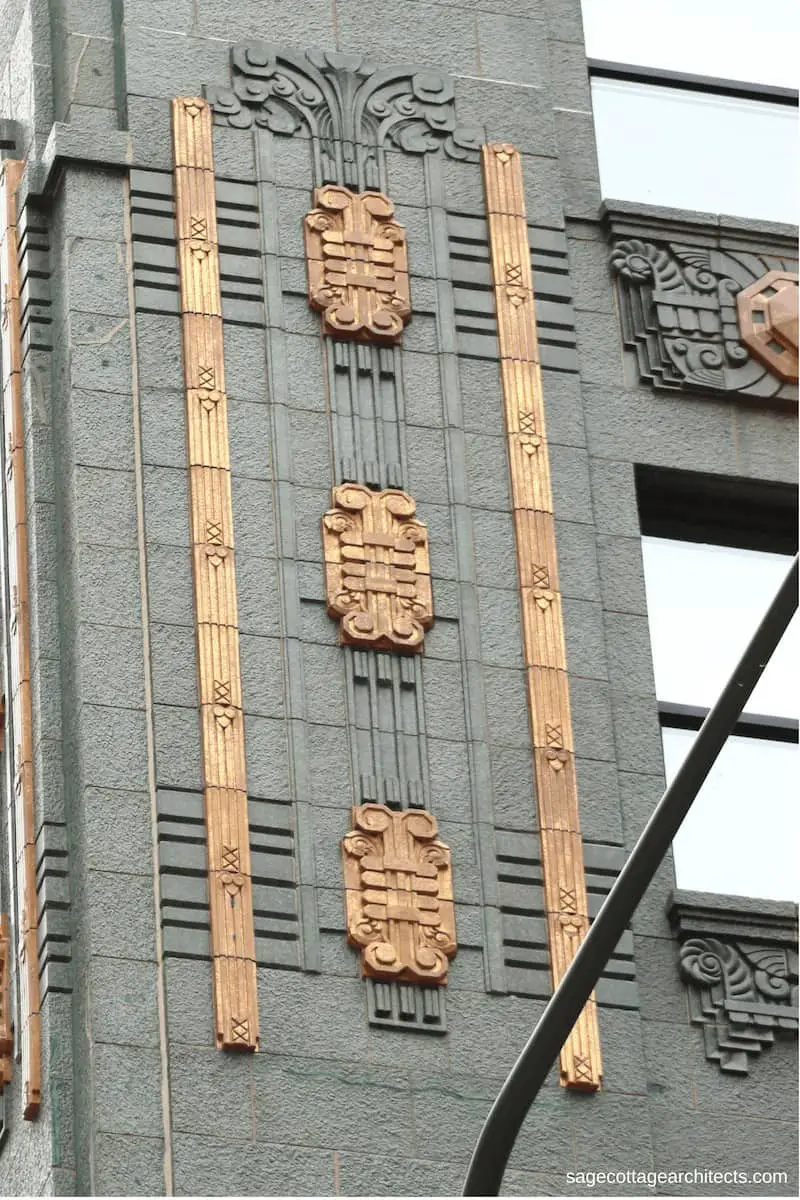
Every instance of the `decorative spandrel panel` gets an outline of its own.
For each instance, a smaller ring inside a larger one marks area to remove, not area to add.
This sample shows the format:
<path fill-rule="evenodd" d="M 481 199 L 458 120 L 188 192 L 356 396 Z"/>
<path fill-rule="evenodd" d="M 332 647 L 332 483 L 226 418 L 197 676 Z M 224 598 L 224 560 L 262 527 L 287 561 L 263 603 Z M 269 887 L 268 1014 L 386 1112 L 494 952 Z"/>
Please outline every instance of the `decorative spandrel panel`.
<path fill-rule="evenodd" d="M 367 804 L 352 810 L 353 829 L 342 841 L 348 943 L 361 950 L 362 973 L 373 978 L 409 983 L 446 984 L 449 959 L 457 952 L 450 853 L 448 847 L 436 838 L 438 829 L 435 817 L 423 810 L 396 812 L 380 805 Z"/>
<path fill-rule="evenodd" d="M 641 379 L 660 389 L 697 389 L 710 392 L 739 393 L 761 398 L 796 399 L 797 392 L 788 375 L 776 373 L 761 351 L 756 352 L 740 321 L 739 295 L 771 270 L 792 274 L 797 263 L 770 256 L 699 246 L 631 238 L 615 242 L 609 264 L 617 283 L 624 345 L 636 354 Z"/>
<path fill-rule="evenodd" d="M 415 502 L 408 494 L 391 488 L 377 493 L 356 483 L 333 488 L 333 507 L 323 516 L 322 525 L 328 614 L 340 622 L 340 642 L 356 646 L 412 652 L 421 651 L 425 630 L 433 624 L 433 605 L 426 526 L 414 519 Z"/>
<path fill-rule="evenodd" d="M 314 209 L 305 217 L 304 230 L 311 306 L 322 313 L 324 332 L 334 336 L 389 343 L 398 341 L 411 314 L 405 231 L 393 218 L 394 206 L 383 193 L 370 192 L 354 196 L 347 188 L 328 186 L 314 191 Z"/>
<path fill-rule="evenodd" d="M 789 381 L 798 379 L 798 274 L 781 271 L 771 271 L 737 295 L 737 305 L 743 342 L 754 356 L 759 359 L 779 378 Z"/>

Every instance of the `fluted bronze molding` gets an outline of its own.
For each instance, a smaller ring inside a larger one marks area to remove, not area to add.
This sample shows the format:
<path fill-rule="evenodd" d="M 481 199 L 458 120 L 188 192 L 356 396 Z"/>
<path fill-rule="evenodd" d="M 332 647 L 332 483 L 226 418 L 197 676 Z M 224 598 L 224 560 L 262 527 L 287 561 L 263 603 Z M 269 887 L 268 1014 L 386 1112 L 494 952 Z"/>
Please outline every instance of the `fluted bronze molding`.
<path fill-rule="evenodd" d="M 17 890 L 16 951 L 18 958 L 21 1063 L 25 1120 L 36 1118 L 41 1102 L 41 1052 L 35 835 L 28 556 L 22 391 L 22 362 L 16 192 L 24 164 L 7 160 L 0 172 L 0 284 L 3 298 L 2 321 L 2 380 L 6 444 L 5 448 L 7 561 L 11 610 L 8 615 L 10 653 L 10 706 L 15 744 L 13 805 L 15 814 Z"/>
<path fill-rule="evenodd" d="M 232 511 L 211 118 L 209 106 L 203 99 L 180 97 L 173 100 L 174 177 L 186 409 L 191 534 L 205 816 L 207 832 L 211 946 L 216 1042 L 220 1048 L 250 1050 L 258 1049 L 258 1015 L 252 889 Z"/>
<path fill-rule="evenodd" d="M 556 545 L 532 277 L 520 154 L 512 145 L 493 144 L 482 147 L 482 163 L 488 219 L 492 274 L 496 308 L 518 570 L 528 701 L 532 737 L 546 915 L 553 987 L 559 984 L 588 928 L 588 910 L 580 828 L 561 599 L 558 587 Z M 602 1070 L 595 999 L 592 995 L 560 1053 L 561 1083 L 575 1089 L 596 1090 L 600 1085 Z"/>

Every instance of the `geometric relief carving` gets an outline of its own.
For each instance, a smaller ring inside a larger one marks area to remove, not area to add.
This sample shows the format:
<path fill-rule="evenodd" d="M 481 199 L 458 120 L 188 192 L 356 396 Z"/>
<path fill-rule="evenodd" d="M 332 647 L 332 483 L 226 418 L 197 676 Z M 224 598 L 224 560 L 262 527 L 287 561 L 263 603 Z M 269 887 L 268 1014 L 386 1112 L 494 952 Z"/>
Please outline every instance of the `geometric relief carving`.
<path fill-rule="evenodd" d="M 24 1119 L 35 1119 L 41 1104 L 41 1060 L 39 960 L 34 797 L 33 724 L 31 681 L 31 645 L 22 378 L 21 306 L 16 193 L 24 164 L 10 160 L 0 166 L 0 285 L 2 297 L 2 318 L 0 322 L 4 427 L 6 436 L 5 463 L 7 569 L 12 610 L 9 614 L 9 659 L 10 725 L 14 735 L 12 812 L 15 828 L 17 913 L 16 918 L 20 1028 L 19 1033 Z"/>
<path fill-rule="evenodd" d="M 315 189 L 313 200 L 316 207 L 305 217 L 304 228 L 309 284 L 309 300 L 312 307 L 323 313 L 323 332 L 334 336 L 389 343 L 398 341 L 411 314 L 410 306 L 405 229 L 392 219 L 393 204 L 384 194 L 371 192 L 357 195 L 342 187 L 328 186 Z"/>
<path fill-rule="evenodd" d="M 707 1058 L 718 1063 L 723 1073 L 748 1074 L 749 1059 L 774 1043 L 776 1037 L 798 1035 L 798 966 L 796 949 L 780 946 L 760 946 L 713 937 L 694 937 L 681 944 L 679 960 L 681 976 L 690 984 L 690 1006 L 692 1022 L 702 1027 Z"/>
<path fill-rule="evenodd" d="M 438 822 L 426 810 L 393 811 L 381 805 L 367 804 L 352 809 L 353 829 L 342 841 L 348 943 L 361 950 L 361 974 L 380 980 L 395 980 L 402 983 L 446 984 L 449 960 L 456 952 L 456 943 L 450 850 L 436 838 Z"/>
<path fill-rule="evenodd" d="M 617 242 L 611 250 L 610 267 L 617 280 L 623 338 L 626 348 L 636 353 L 641 378 L 657 388 L 736 392 L 762 397 L 795 397 L 796 391 L 785 382 L 797 378 L 791 371 L 792 350 L 785 341 L 784 330 L 791 341 L 791 315 L 776 314 L 776 325 L 782 330 L 758 339 L 750 332 L 764 315 L 764 307 L 753 310 L 741 297 L 772 296 L 765 272 L 783 265 L 781 259 L 672 243 L 655 243 L 635 238 Z M 798 277 L 781 268 L 775 276 L 787 285 Z M 793 293 L 786 291 L 785 301 L 790 303 Z"/>
<path fill-rule="evenodd" d="M 484 145 L 482 155 L 492 273 L 518 569 L 523 642 L 534 765 L 546 926 L 552 982 L 555 988 L 567 970 L 588 928 L 588 904 L 580 829 L 561 596 L 559 591 L 554 518 L 536 320 L 536 307 L 529 247 L 520 154 L 512 144 Z M 560 1062 L 561 1083 L 583 1091 L 599 1089 L 602 1069 L 595 1001 L 592 994 L 561 1050 Z"/>
<path fill-rule="evenodd" d="M 382 188 L 380 156 L 387 145 L 408 153 L 427 154 L 441 149 L 452 158 L 476 161 L 482 137 L 478 128 L 455 123 L 453 80 L 435 72 L 404 67 L 380 68 L 366 57 L 309 50 L 296 54 L 255 39 L 237 44 L 231 49 L 231 87 L 206 87 L 204 91 L 218 123 L 241 129 L 256 126 L 287 137 L 306 127 L 312 139 L 317 182 L 335 182 L 361 191 Z"/>
<path fill-rule="evenodd" d="M 409 652 L 421 652 L 425 629 L 433 625 L 433 607 L 426 526 L 414 519 L 415 501 L 405 493 L 391 488 L 377 493 L 359 484 L 346 484 L 332 489 L 332 507 L 322 519 L 328 615 L 340 621 L 340 643 L 363 647 Z"/>
<path fill-rule="evenodd" d="M 187 431 L 190 518 L 203 782 L 206 829 L 215 1038 L 219 1048 L 254 1050 L 259 1046 L 254 923 L 234 549 L 216 211 L 210 110 L 205 101 L 193 97 L 173 100 L 174 181 Z"/>
<path fill-rule="evenodd" d="M 771 271 L 737 295 L 737 304 L 742 340 L 754 356 L 759 359 L 779 378 L 786 380 L 798 380 L 798 275 L 782 271 Z"/>

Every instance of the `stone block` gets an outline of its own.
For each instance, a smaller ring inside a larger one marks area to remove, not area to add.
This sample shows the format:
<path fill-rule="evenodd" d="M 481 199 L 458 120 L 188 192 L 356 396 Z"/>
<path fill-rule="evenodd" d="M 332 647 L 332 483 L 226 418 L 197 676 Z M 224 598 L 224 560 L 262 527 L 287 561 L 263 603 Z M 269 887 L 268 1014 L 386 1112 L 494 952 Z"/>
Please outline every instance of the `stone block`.
<path fill-rule="evenodd" d="M 115 469 L 133 463 L 132 399 L 130 395 L 72 389 L 70 394 L 72 441 L 72 450 L 75 463 L 83 466 Z"/>
<path fill-rule="evenodd" d="M 487 142 L 501 141 L 513 143 L 523 154 L 555 157 L 557 153 L 554 118 L 548 95 L 541 87 L 506 86 L 499 90 L 496 83 L 472 78 L 458 78 L 455 85 L 457 110 L 464 121 L 479 122 L 485 127 Z"/>
<path fill-rule="evenodd" d="M 457 9 L 443 9 L 432 3 L 416 4 L 401 0 L 372 27 L 365 31 L 362 10 L 355 0 L 337 0 L 337 15 L 338 45 L 342 51 L 365 54 L 382 65 L 398 61 L 398 47 L 402 47 L 402 61 L 414 63 L 416 69 L 446 70 L 456 74 L 479 75 L 475 25 L 470 15 Z M 457 109 L 462 120 L 468 120 L 470 115 Z"/>
<path fill-rule="evenodd" d="M 153 866 L 151 799 L 147 791 L 101 789 L 90 787 L 84 791 L 81 805 L 75 819 L 84 832 L 87 870 L 111 873 L 134 871 L 143 875 Z"/>
<path fill-rule="evenodd" d="M 533 17 L 530 10 L 525 10 L 525 16 L 478 11 L 476 18 L 481 74 L 489 80 L 502 80 L 506 83 L 543 87 L 547 77 L 547 47 L 545 25 L 538 13 Z"/>
<path fill-rule="evenodd" d="M 245 742 L 247 766 L 248 789 L 251 794 L 272 800 L 285 801 L 291 798 L 289 777 L 287 735 L 284 722 L 253 715 L 245 715 Z"/>
<path fill-rule="evenodd" d="M 125 202 L 123 175 L 120 171 L 101 169 L 93 166 L 87 169 L 70 170 L 64 177 L 63 188 L 63 227 L 67 236 L 91 239 L 102 239 L 123 244 L 125 236 L 124 220 Z"/>
<path fill-rule="evenodd" d="M 156 466 L 145 466 L 143 472 L 144 500 L 146 537 L 149 543 L 177 548 L 175 556 L 182 553 L 188 557 L 191 537 L 190 528 L 188 482 L 188 471 Z"/>
<path fill-rule="evenodd" d="M 591 95 L 585 48 L 579 41 L 562 41 L 551 38 L 547 45 L 547 85 L 554 108 L 585 112 L 591 110 Z"/>
<path fill-rule="evenodd" d="M 132 472 L 92 467 L 76 466 L 73 470 L 73 480 L 75 511 L 75 536 L 78 541 L 113 547 L 135 547 L 137 538 L 136 501 L 135 480 Z"/>
<path fill-rule="evenodd" d="M 81 700 L 92 704 L 128 708 L 144 708 L 144 669 L 142 635 L 140 630 L 81 623 L 78 634 L 79 646 L 79 684 Z"/>
<path fill-rule="evenodd" d="M 570 225 L 570 234 L 576 234 L 586 229 L 589 237 L 568 236 L 568 250 L 570 279 L 573 288 L 575 308 L 615 315 L 613 285 L 608 265 L 609 248 L 606 239 L 597 235 L 595 226 L 584 226 Z"/>
<path fill-rule="evenodd" d="M 463 677 L 460 664 L 430 659 L 423 659 L 424 700 L 426 727 L 430 736 L 462 740 L 466 737 Z"/>
<path fill-rule="evenodd" d="M 530 747 L 530 740 L 525 678 L 523 671 L 516 671 L 502 668 L 486 667 L 483 674 L 484 678 L 488 734 L 490 743 L 494 746 Z"/>
<path fill-rule="evenodd" d="M 303 671 L 305 687 L 306 717 L 311 722 L 330 725 L 345 725 L 346 717 L 345 707 L 346 693 L 344 657 L 340 647 L 310 644 L 302 646 Z"/>
<path fill-rule="evenodd" d="M 139 1135 L 118 1135 L 101 1133 L 95 1136 L 95 1153 L 94 1186 L 98 1194 L 106 1196 L 151 1196 L 164 1194 L 164 1146 L 162 1137 L 143 1137 Z"/>
<path fill-rule="evenodd" d="M 598 171 L 594 127 L 590 104 L 582 111 L 575 111 L 569 108 L 556 110 L 554 114 L 558 155 L 561 167 L 565 175 L 581 179 L 598 178 Z"/>
<path fill-rule="evenodd" d="M 597 1094 L 569 1092 L 576 1171 L 625 1171 L 635 1164 L 636 1170 L 653 1170 L 653 1154 L 650 1121 L 647 1104 L 642 1096 L 629 1096 L 603 1092 Z"/>
<path fill-rule="evenodd" d="M 253 1075 L 253 1056 L 245 1054 L 222 1054 L 214 1047 L 174 1045 L 170 1048 L 169 1061 L 172 1130 L 183 1133 L 206 1133 L 211 1126 L 218 1137 L 237 1139 L 252 1135 L 253 1126 L 252 1103 Z"/>
<path fill-rule="evenodd" d="M 598 531 L 606 534 L 625 536 L 639 539 L 640 534 L 633 461 L 614 461 L 604 457 L 594 457 L 598 453 L 590 443 L 590 470 L 594 520 Z"/>
<path fill-rule="evenodd" d="M 618 763 L 621 770 L 657 774 L 663 771 L 663 756 L 661 734 L 655 695 L 646 696 L 628 689 L 612 688 L 611 695 Z"/>
<path fill-rule="evenodd" d="M 110 1043 L 129 1046 L 156 1047 L 159 1042 L 159 1020 L 156 983 L 156 965 L 126 959 L 95 956 L 90 960 L 89 981 L 92 1038 L 97 1043 Z"/>
<path fill-rule="evenodd" d="M 518 578 L 516 548 L 512 518 L 509 512 L 494 512 L 472 509 L 471 519 L 475 560 L 475 576 L 477 583 L 488 587 L 518 589 Z"/>
<path fill-rule="evenodd" d="M 155 703 L 173 706 L 195 707 L 198 703 L 196 653 L 194 631 L 189 627 L 151 622 L 150 634 L 151 684 Z"/>
<path fill-rule="evenodd" d="M 637 933 L 634 938 L 637 979 L 643 1025 L 668 1022 L 683 1028 L 689 1023 L 688 991 L 679 974 L 678 963 L 678 947 L 674 938 L 660 938 Z M 645 1038 L 645 1050 L 649 1065 L 649 1043 Z"/>
<path fill-rule="evenodd" d="M 576 755 L 583 758 L 611 762 L 615 760 L 614 728 L 612 722 L 609 689 L 607 684 L 602 681 L 582 678 L 574 675 L 570 677 L 570 699 Z"/>
<path fill-rule="evenodd" d="M 619 789 L 616 767 L 613 763 L 577 757 L 576 768 L 581 828 L 585 839 L 622 845 L 624 840 Z"/>
<path fill-rule="evenodd" d="M 548 441 L 550 445 L 564 445 L 584 447 L 586 443 L 580 377 L 575 373 L 542 369 L 542 383 L 546 416 Z"/>
<path fill-rule="evenodd" d="M 608 666 L 608 677 L 612 687 L 623 689 L 630 692 L 654 696 L 655 692 L 650 634 L 647 617 L 628 613 L 606 612 L 604 616 L 605 636 Z"/>
<path fill-rule="evenodd" d="M 354 803 L 351 773 L 350 748 L 341 728 L 327 725 L 308 725 L 306 731 L 306 750 L 309 760 L 314 766 L 310 773 L 310 798 L 312 803 L 320 805 L 331 805 L 344 808 Z"/>
<path fill-rule="evenodd" d="M 281 643 L 278 639 L 241 635 L 240 640 L 240 656 L 244 707 L 246 712 L 268 717 L 282 717 L 285 709 L 284 688 L 284 672 Z"/>
<path fill-rule="evenodd" d="M 792 1120 L 776 1121 L 753 1118 L 742 1118 L 732 1121 L 729 1114 L 706 1114 L 699 1120 L 697 1109 L 688 1106 L 679 1108 L 668 1100 L 652 1098 L 650 1106 L 653 1135 L 654 1166 L 657 1170 L 678 1171 L 693 1171 L 700 1163 L 705 1170 L 754 1172 L 786 1170 L 790 1179 L 778 1188 L 760 1184 L 757 1195 L 794 1193 L 797 1181 L 796 1123 Z M 752 1184 L 743 1194 L 755 1194 Z M 689 1188 L 685 1194 L 695 1194 L 694 1188 Z M 726 1195 L 730 1186 L 730 1182 L 725 1187 Z"/>
<path fill-rule="evenodd" d="M 81 759 L 83 780 L 86 785 L 107 788 L 137 789 L 145 785 L 147 777 L 147 749 L 144 711 L 129 708 L 96 705 L 83 702 L 80 713 L 80 739 L 78 749 Z"/>
<path fill-rule="evenodd" d="M 67 243 L 67 284 L 70 307 L 74 311 L 86 310 L 126 319 L 129 313 L 128 277 L 126 267 L 126 251 L 123 243 L 86 237 L 73 237 Z"/>
<path fill-rule="evenodd" d="M 569 672 L 585 679 L 606 679 L 608 672 L 603 637 L 603 614 L 599 603 L 564 597 L 562 607 L 567 655 L 567 668 Z"/>
<path fill-rule="evenodd" d="M 86 874 L 85 899 L 89 931 L 89 943 L 92 955 L 127 959 L 139 962 L 155 962 L 155 917 L 152 873 L 141 875 L 122 872 L 112 873 L 92 870 Z"/>
<path fill-rule="evenodd" d="M 169 98 L 178 95 L 197 95 L 202 81 L 226 83 L 228 76 L 228 45 L 223 42 L 163 30 L 163 17 L 158 20 L 157 28 L 142 28 L 126 24 L 126 75 L 128 92 L 134 95 Z"/>
<path fill-rule="evenodd" d="M 93 1069 L 95 1133 L 133 1134 L 159 1139 L 163 1134 L 161 1079 L 162 1071 L 159 1051 L 155 1049 L 104 1044 L 96 1044 L 93 1048 Z"/>
<path fill-rule="evenodd" d="M 620 388 L 624 382 L 623 357 L 618 319 L 612 313 L 589 311 L 578 308 L 574 310 L 576 335 L 580 365 L 581 382 L 601 385 L 607 388 Z"/>
<path fill-rule="evenodd" d="M 195 709 L 157 704 L 153 707 L 157 779 L 159 786 L 198 791 L 202 788 L 199 715 Z"/>
<path fill-rule="evenodd" d="M 241 548 L 236 549 L 236 573 L 238 597 L 238 612 L 240 633 L 268 637 L 281 635 L 281 603 L 279 597 L 279 582 L 275 560 L 242 552 Z"/>
<path fill-rule="evenodd" d="M 594 529 L 587 524 L 557 520 L 555 524 L 555 530 L 558 564 L 559 589 L 563 597 L 595 602 L 600 600 L 600 588 L 595 535 Z"/>
<path fill-rule="evenodd" d="M 350 1195 L 427 1195 L 432 1190 L 449 1195 L 459 1195 L 463 1185 L 466 1166 L 459 1162 L 442 1162 L 438 1157 L 431 1159 L 396 1157 L 389 1159 L 384 1155 L 356 1153 L 345 1151 L 338 1155 L 338 1177 L 343 1194 Z M 433 1038 L 423 1039 L 426 1049 L 431 1050 Z M 387 1030 L 386 1036 L 396 1043 L 397 1034 Z M 406 1045 L 412 1040 L 401 1034 Z"/>
<path fill-rule="evenodd" d="M 554 513 L 558 520 L 589 523 L 593 522 L 591 490 L 589 476 L 589 459 L 586 451 L 580 448 L 569 446 L 553 445 L 550 449 L 550 460 Z"/>
<path fill-rule="evenodd" d="M 173 1156 L 176 1194 L 189 1196 L 209 1194 L 219 1187 L 219 1180 L 224 1178 L 226 1189 L 241 1195 L 333 1195 L 335 1190 L 334 1175 L 334 1153 L 332 1149 L 307 1148 L 296 1144 L 251 1143 L 240 1140 L 211 1139 L 206 1131 L 199 1135 L 176 1134 L 173 1140 Z"/>
<path fill-rule="evenodd" d="M 233 473 L 242 478 L 251 478 L 267 482 L 271 477 L 270 452 L 270 426 L 268 409 L 265 404 L 229 401 L 228 410 L 228 425 L 231 468 Z"/>
<path fill-rule="evenodd" d="M 431 801 L 431 811 L 441 820 L 468 820 L 471 811 L 470 786 L 470 768 L 468 746 L 464 742 L 428 737 L 427 743 Z"/>
<path fill-rule="evenodd" d="M 510 509 L 510 494 L 508 457 L 505 438 L 467 432 L 464 439 L 470 504 L 477 509 L 495 509 L 506 512 Z M 497 432 L 503 432 L 501 424 Z M 491 427 L 491 418 L 488 423 Z"/>
<path fill-rule="evenodd" d="M 266 13 L 257 0 L 241 0 L 233 8 L 219 0 L 199 0 L 196 9 L 196 27 L 205 37 L 222 38 L 230 42 L 253 37 L 283 45 L 292 44 L 292 38 L 288 31 L 297 28 L 297 10 L 292 4 L 292 0 L 276 0 Z M 329 5 L 323 0 L 309 0 L 307 14 L 304 9 L 301 33 L 294 39 L 304 45 L 330 49 L 336 44 L 335 29 Z M 180 28 L 186 28 L 192 22 L 190 17 Z M 226 76 L 213 80 L 220 84 Z"/>
<path fill-rule="evenodd" d="M 212 1016 L 213 1009 L 211 961 L 168 957 L 164 963 L 168 1032 L 171 1045 L 186 1044 L 212 1047 L 214 1044 Z"/>
<path fill-rule="evenodd" d="M 646 617 L 647 609 L 641 543 L 640 538 L 630 537 L 626 538 L 604 534 L 597 537 L 597 555 L 599 563 L 603 606 L 605 610 L 617 613 L 631 613 Z"/>
<path fill-rule="evenodd" d="M 477 588 L 482 662 L 497 667 L 524 668 L 519 598 L 512 591 L 490 588 Z"/>
<path fill-rule="evenodd" d="M 139 385 L 143 392 L 150 389 L 167 390 L 184 397 L 183 380 L 181 331 L 180 321 L 175 317 L 139 312 L 136 316 L 136 330 Z"/>
<path fill-rule="evenodd" d="M 522 153 L 522 164 L 525 195 L 526 214 L 528 222 L 537 226 L 555 229 L 562 229 L 564 225 L 564 205 L 563 200 L 564 186 L 558 160 L 550 155 L 551 146 L 547 145 L 541 152 Z M 534 275 L 534 287 L 536 282 Z"/>
<path fill-rule="evenodd" d="M 147 562 L 150 619 L 154 622 L 192 627 L 194 620 L 190 554 L 188 550 L 171 546 L 152 545 L 148 547 Z M 240 579 L 241 565 L 237 559 L 237 583 Z"/>
<path fill-rule="evenodd" d="M 129 318 L 81 311 L 71 313 L 69 328 L 71 382 L 73 387 L 118 393 L 131 388 L 131 351 Z M 63 330 L 56 330 L 55 337 L 63 337 Z"/>

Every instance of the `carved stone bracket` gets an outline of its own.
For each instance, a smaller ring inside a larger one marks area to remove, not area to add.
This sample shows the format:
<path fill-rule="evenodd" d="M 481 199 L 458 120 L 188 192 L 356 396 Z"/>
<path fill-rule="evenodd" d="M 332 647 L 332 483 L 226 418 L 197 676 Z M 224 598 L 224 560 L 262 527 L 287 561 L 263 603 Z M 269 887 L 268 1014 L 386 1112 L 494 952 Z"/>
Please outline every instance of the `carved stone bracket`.
<path fill-rule="evenodd" d="M 421 651 L 425 630 L 433 624 L 433 606 L 426 526 L 414 519 L 415 502 L 408 494 L 391 488 L 377 493 L 359 484 L 348 484 L 332 489 L 333 506 L 322 519 L 328 614 L 340 622 L 340 642 L 363 647 L 411 652 Z"/>
<path fill-rule="evenodd" d="M 623 337 L 626 348 L 636 353 L 641 379 L 658 388 L 734 392 L 761 397 L 796 397 L 796 391 L 785 383 L 792 376 L 774 371 L 776 355 L 768 362 L 762 348 L 756 353 L 740 325 L 741 307 L 737 306 L 738 297 L 771 267 L 781 269 L 781 278 L 787 278 L 783 260 L 696 245 L 651 241 L 633 237 L 614 242 L 609 265 L 617 281 Z"/>
<path fill-rule="evenodd" d="M 678 892 L 671 899 L 670 918 L 680 940 L 679 971 L 689 987 L 691 1021 L 702 1028 L 707 1059 L 718 1062 L 721 1071 L 739 1075 L 748 1074 L 750 1059 L 781 1037 L 795 1036 L 798 1031 L 798 974 L 796 906 Z"/>
<path fill-rule="evenodd" d="M 405 229 L 393 219 L 394 208 L 391 201 L 380 192 L 355 195 L 345 188 L 328 186 L 314 191 L 314 209 L 305 217 L 304 230 L 311 306 L 322 313 L 324 332 L 334 336 L 386 343 L 398 342 L 411 315 Z"/>
<path fill-rule="evenodd" d="M 442 150 L 452 158 L 477 161 L 483 133 L 476 127 L 456 124 L 453 82 L 448 76 L 407 66 L 381 68 L 361 55 L 330 53 L 312 50 L 297 54 L 257 40 L 239 43 L 231 49 L 231 87 L 206 86 L 205 94 L 214 111 L 216 122 L 236 128 L 262 127 L 280 135 L 292 135 L 305 128 L 318 146 L 317 178 L 319 183 L 335 182 L 361 190 L 382 187 L 379 157 L 387 146 L 421 155 Z"/>
<path fill-rule="evenodd" d="M 446 984 L 449 960 L 456 952 L 456 943 L 450 850 L 437 839 L 437 821 L 426 810 L 393 811 L 381 805 L 368 804 L 352 809 L 353 830 L 342 841 L 348 943 L 361 950 L 362 974 L 380 980 L 394 980 L 405 983 Z"/>

